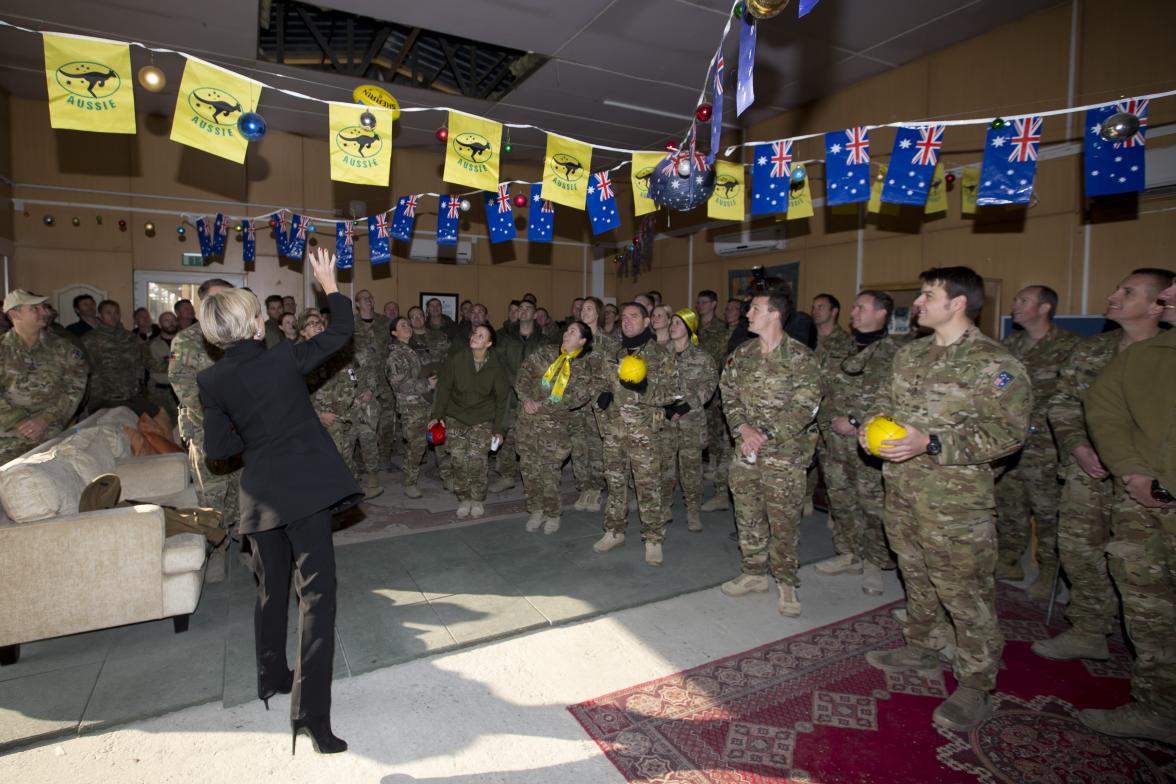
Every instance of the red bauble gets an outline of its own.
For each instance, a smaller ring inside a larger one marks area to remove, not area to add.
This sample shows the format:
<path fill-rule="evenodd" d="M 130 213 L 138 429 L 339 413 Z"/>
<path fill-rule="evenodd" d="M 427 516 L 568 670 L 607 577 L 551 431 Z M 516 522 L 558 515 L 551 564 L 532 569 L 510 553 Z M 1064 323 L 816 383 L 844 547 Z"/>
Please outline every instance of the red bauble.
<path fill-rule="evenodd" d="M 526 196 L 522 194 L 518 194 L 513 197 L 513 202 L 515 207 L 521 208 L 526 206 L 528 201 Z"/>
<path fill-rule="evenodd" d="M 118 226 L 121 231 L 125 231 L 127 228 L 127 222 L 124 220 L 119 220 L 118 222 Z"/>
<path fill-rule="evenodd" d="M 700 122 L 707 122 L 711 119 L 713 110 L 711 104 L 704 103 L 697 108 L 695 113 L 696 119 Z"/>
<path fill-rule="evenodd" d="M 947 173 L 945 177 L 945 181 L 948 186 L 952 185 L 956 180 L 956 175 L 951 173 Z"/>
<path fill-rule="evenodd" d="M 447 127 L 441 126 L 436 132 L 436 137 L 438 141 L 442 142 L 446 142 L 448 138 L 449 133 Z"/>
<path fill-rule="evenodd" d="M 676 143 L 672 141 L 665 142 L 664 149 L 668 152 L 676 152 L 678 148 Z"/>

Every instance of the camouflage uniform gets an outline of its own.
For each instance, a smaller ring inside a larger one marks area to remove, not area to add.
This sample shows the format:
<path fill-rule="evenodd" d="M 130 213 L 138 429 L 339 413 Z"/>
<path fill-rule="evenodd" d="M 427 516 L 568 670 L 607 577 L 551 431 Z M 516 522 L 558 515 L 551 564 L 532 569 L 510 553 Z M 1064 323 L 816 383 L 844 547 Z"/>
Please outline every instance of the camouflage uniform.
<path fill-rule="evenodd" d="M 383 462 L 381 445 L 379 441 L 379 430 L 382 407 L 381 397 L 384 375 L 384 365 L 388 343 L 387 318 L 378 313 L 370 323 L 356 317 L 352 351 L 357 375 L 362 378 L 361 390 L 356 394 L 371 393 L 371 399 L 366 402 L 355 401 L 352 410 L 354 436 L 358 443 L 366 474 L 375 476 Z"/>
<path fill-rule="evenodd" d="M 1017 331 L 1003 341 L 1006 348 L 1025 365 L 1030 374 L 1034 403 L 1028 437 L 1021 452 L 1006 459 L 1008 468 L 996 483 L 998 561 L 1007 564 L 1018 563 L 1028 543 L 1030 514 L 1035 522 L 1037 541 L 1036 554 L 1041 573 L 1051 580 L 1056 568 L 1058 506 L 1061 490 L 1058 474 L 1058 451 L 1048 424 L 1048 406 L 1056 388 L 1059 369 L 1079 342 L 1078 336 L 1052 324 L 1048 333 L 1032 346 L 1027 346 L 1029 335 L 1024 329 Z"/>
<path fill-rule="evenodd" d="M 604 472 L 608 495 L 604 518 L 604 531 L 623 535 L 628 523 L 628 483 L 631 470 L 637 499 L 643 542 L 660 545 L 664 539 L 664 516 L 662 511 L 660 451 L 657 443 L 665 426 L 664 406 L 674 402 L 681 390 L 670 352 L 649 334 L 649 340 L 632 350 L 621 347 L 602 354 L 606 384 L 602 389 L 612 393 L 614 399 L 599 419 L 603 440 Z M 618 373 L 619 363 L 627 355 L 640 357 L 646 364 L 646 390 L 640 394 L 621 385 Z"/>
<path fill-rule="evenodd" d="M 887 462 L 884 466 L 886 489 L 885 528 L 891 547 L 896 552 L 907 595 L 907 619 L 903 633 L 909 645 L 931 651 L 942 650 L 950 640 L 943 640 L 942 629 L 953 628 L 956 648 L 952 670 L 960 685 L 983 691 L 993 690 L 1003 647 L 994 604 L 996 543 L 992 462 L 1018 449 L 1026 435 L 1033 400 L 1026 368 L 1000 345 L 972 326 L 950 346 L 938 347 L 933 336 L 906 343 L 896 353 L 889 392 L 862 422 L 875 415 L 887 415 L 941 441 L 941 454 L 924 454 L 900 463 Z"/>
<path fill-rule="evenodd" d="M 721 392 L 714 395 L 706 407 L 708 459 L 715 476 L 715 495 L 727 493 L 729 463 L 732 449 L 731 440 L 723 414 Z M 714 361 L 717 368 L 722 368 L 726 357 L 726 351 L 729 334 L 726 324 L 718 318 L 714 318 L 707 324 L 701 325 L 698 332 L 699 345 Z"/>
<path fill-rule="evenodd" d="M 204 457 L 203 407 L 196 380 L 197 374 L 223 356 L 223 352 L 205 341 L 199 323 L 193 323 L 178 333 L 172 342 L 168 371 L 168 377 L 179 403 L 177 423 L 181 439 L 187 440 L 190 463 L 199 505 L 221 511 L 225 530 L 233 530 L 239 521 L 239 492 L 241 469 L 240 456 L 229 460 L 212 460 Z"/>
<path fill-rule="evenodd" d="M 667 421 L 660 440 L 663 483 L 662 488 L 663 516 L 670 520 L 675 481 L 680 481 L 687 514 L 698 514 L 702 499 L 702 452 L 706 445 L 707 435 L 705 405 L 715 393 L 718 381 L 717 365 L 708 353 L 688 342 L 686 349 L 682 353 L 671 352 L 685 401 L 691 409 L 676 421 Z"/>
<path fill-rule="evenodd" d="M 0 466 L 41 443 L 28 441 L 16 431 L 17 425 L 30 418 L 43 417 L 48 425 L 43 441 L 55 436 L 75 414 L 86 389 L 88 366 L 82 351 L 71 343 L 52 334 L 42 331 L 33 347 L 28 347 L 14 329 L 0 336 Z"/>
<path fill-rule="evenodd" d="M 396 409 L 400 417 L 401 429 L 406 445 L 403 467 L 405 487 L 418 484 L 420 466 L 427 448 L 427 435 L 426 431 L 430 416 L 430 404 L 425 397 L 430 391 L 428 380 L 422 376 L 422 365 L 419 355 L 410 347 L 393 338 L 387 357 L 385 367 L 387 381 L 396 396 Z"/>
<path fill-rule="evenodd" d="M 571 421 L 571 461 L 576 490 L 582 494 L 586 491 L 604 492 L 605 487 L 603 442 L 601 426 L 605 415 L 594 406 L 586 406 L 576 410 Z M 608 356 L 614 356 L 621 346 L 617 339 L 599 330 L 594 333 L 592 354 L 597 358 L 590 366 L 596 387 L 605 388 L 609 385 L 604 375 L 612 372 L 602 358 Z"/>
<path fill-rule="evenodd" d="M 127 406 L 142 414 L 146 409 L 144 382 L 146 371 L 143 344 L 135 335 L 120 324 L 113 328 L 100 323 L 83 337 L 83 344 L 91 365 L 91 374 L 88 409 L 92 412 L 104 407 Z"/>
<path fill-rule="evenodd" d="M 1086 633 L 1104 635 L 1113 631 L 1118 602 L 1107 570 L 1106 547 L 1109 541 L 1114 484 L 1110 476 L 1100 480 L 1090 477 L 1073 458 L 1074 451 L 1083 446 L 1092 447 L 1087 430 L 1082 399 L 1099 373 L 1116 355 L 1122 336 L 1120 329 L 1083 339 L 1061 367 L 1055 393 L 1049 403 L 1048 418 L 1058 444 L 1060 456 L 1059 476 L 1064 481 L 1059 508 L 1058 545 L 1062 566 L 1070 582 L 1071 596 L 1066 615 L 1075 628 Z"/>
<path fill-rule="evenodd" d="M 532 323 L 533 329 L 531 334 L 525 338 L 519 332 L 518 322 L 513 322 L 511 328 L 504 327 L 498 338 L 502 355 L 506 361 L 509 382 L 511 386 L 510 397 L 504 441 L 495 456 L 494 467 L 499 476 L 512 481 L 519 472 L 519 461 L 521 457 L 514 429 L 514 422 L 518 415 L 518 399 L 515 393 L 514 384 L 518 371 L 527 358 L 537 350 L 547 345 L 547 341 L 539 328 Z"/>
<path fill-rule="evenodd" d="M 735 449 L 730 468 L 730 483 L 740 544 L 742 574 L 771 575 L 782 585 L 797 586 L 799 523 L 804 501 L 805 472 L 813 456 L 816 438 L 815 418 L 821 400 L 819 367 L 811 350 L 786 335 L 772 352 L 763 355 L 758 339 L 744 343 L 727 358 L 720 383 L 728 429 L 735 438 Z M 752 464 L 743 454 L 740 428 L 746 424 L 770 436 Z"/>
<path fill-rule="evenodd" d="M 839 555 L 850 554 L 860 557 L 856 545 L 855 527 L 859 525 L 862 516 L 855 489 L 859 464 L 856 457 L 857 447 L 856 438 L 836 435 L 831 428 L 831 418 L 863 411 L 854 394 L 850 394 L 846 388 L 848 381 L 841 370 L 841 361 L 856 352 L 856 347 L 850 334 L 838 328 L 828 335 L 819 337 L 815 355 L 819 366 L 823 400 L 817 419 L 819 430 L 816 454 L 824 480 L 835 549 Z M 811 498 L 811 487 L 806 485 L 806 498 Z"/>
<path fill-rule="evenodd" d="M 450 347 L 450 340 L 442 330 L 427 329 L 421 334 L 414 333 L 408 345 L 417 353 L 423 368 L 430 368 L 439 374 L 446 363 Z M 434 447 L 438 470 L 444 484 L 452 486 L 452 475 L 450 453 L 448 443 Z M 403 420 L 401 424 L 402 432 L 406 426 Z"/>
<path fill-rule="evenodd" d="M 373 374 L 376 386 L 376 393 L 373 401 L 371 414 L 375 423 L 369 434 L 366 425 L 362 426 L 361 445 L 367 440 L 367 447 L 361 446 L 374 456 L 375 465 L 368 465 L 365 455 L 365 466 L 369 472 L 375 472 L 386 462 L 395 442 L 395 395 L 388 385 L 385 375 L 385 366 L 390 340 L 390 321 L 381 313 L 375 313 L 370 322 L 356 315 L 354 338 L 357 352 L 365 357 L 365 363 L 369 361 L 373 364 Z"/>
<path fill-rule="evenodd" d="M 147 343 L 148 390 L 149 399 L 166 410 L 173 424 L 177 421 L 177 401 L 168 379 L 168 369 L 171 353 L 171 343 L 158 336 Z"/>
<path fill-rule="evenodd" d="M 312 405 L 317 414 L 335 414 L 335 420 L 329 425 L 325 426 L 353 477 L 358 475 L 355 459 L 355 446 L 360 437 L 357 425 L 357 420 L 363 405 L 355 399 L 365 389 L 371 389 L 371 384 L 361 384 L 359 365 L 353 344 L 348 344 L 306 378 Z"/>
<path fill-rule="evenodd" d="M 550 400 L 551 390 L 543 386 L 543 375 L 561 354 L 561 348 L 547 343 L 535 351 L 524 361 L 516 376 L 514 390 L 520 402 L 516 417 L 517 440 L 526 500 L 527 511 L 532 514 L 540 512 L 547 518 L 559 518 L 562 505 L 559 488 L 562 464 L 571 452 L 568 431 L 579 410 L 587 407 L 599 392 L 591 363 L 599 363 L 594 352 L 572 360 L 570 377 L 561 399 L 557 401 Z M 538 402 L 541 406 L 535 414 L 527 414 L 520 403 L 528 399 Z"/>

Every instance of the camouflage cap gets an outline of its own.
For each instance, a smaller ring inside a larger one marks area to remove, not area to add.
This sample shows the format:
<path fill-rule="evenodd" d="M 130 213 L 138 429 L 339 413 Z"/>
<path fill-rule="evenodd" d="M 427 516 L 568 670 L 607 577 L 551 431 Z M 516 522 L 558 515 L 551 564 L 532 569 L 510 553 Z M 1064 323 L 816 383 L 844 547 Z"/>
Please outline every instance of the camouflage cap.
<path fill-rule="evenodd" d="M 2 309 L 5 313 L 11 310 L 24 305 L 34 305 L 41 304 L 47 301 L 47 297 L 35 295 L 27 291 L 19 289 L 15 289 L 8 293 L 3 302 Z"/>

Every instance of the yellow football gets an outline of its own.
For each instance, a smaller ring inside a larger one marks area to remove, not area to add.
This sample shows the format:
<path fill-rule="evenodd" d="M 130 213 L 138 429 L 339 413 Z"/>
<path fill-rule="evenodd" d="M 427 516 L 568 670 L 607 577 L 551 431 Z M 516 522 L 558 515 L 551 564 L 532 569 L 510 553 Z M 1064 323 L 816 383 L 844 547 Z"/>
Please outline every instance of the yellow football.
<path fill-rule="evenodd" d="M 639 383 L 645 379 L 646 375 L 646 363 L 641 357 L 635 356 L 626 356 L 620 363 L 618 371 L 619 378 L 623 381 L 631 383 Z"/>
<path fill-rule="evenodd" d="M 882 446 L 883 441 L 900 439 L 906 436 L 907 431 L 891 418 L 883 416 L 878 416 L 871 419 L 866 425 L 866 439 L 870 453 L 881 457 L 881 450 L 891 448 Z"/>

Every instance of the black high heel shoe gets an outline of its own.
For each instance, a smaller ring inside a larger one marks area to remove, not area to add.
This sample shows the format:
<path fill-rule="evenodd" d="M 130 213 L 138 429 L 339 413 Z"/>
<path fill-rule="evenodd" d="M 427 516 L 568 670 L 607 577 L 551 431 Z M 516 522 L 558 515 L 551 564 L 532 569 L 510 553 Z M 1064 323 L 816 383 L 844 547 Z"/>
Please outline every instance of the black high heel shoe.
<path fill-rule="evenodd" d="M 259 690 L 259 697 L 263 702 L 268 712 L 268 700 L 277 694 L 288 694 L 292 691 L 294 672 L 287 670 L 288 674 L 284 682 L 276 688 L 264 693 Z"/>
<path fill-rule="evenodd" d="M 297 736 L 301 732 L 305 732 L 310 736 L 313 748 L 318 754 L 332 754 L 346 751 L 348 747 L 347 743 L 333 734 L 331 730 L 329 716 L 321 716 L 292 720 L 292 756 L 294 756 Z"/>

